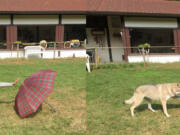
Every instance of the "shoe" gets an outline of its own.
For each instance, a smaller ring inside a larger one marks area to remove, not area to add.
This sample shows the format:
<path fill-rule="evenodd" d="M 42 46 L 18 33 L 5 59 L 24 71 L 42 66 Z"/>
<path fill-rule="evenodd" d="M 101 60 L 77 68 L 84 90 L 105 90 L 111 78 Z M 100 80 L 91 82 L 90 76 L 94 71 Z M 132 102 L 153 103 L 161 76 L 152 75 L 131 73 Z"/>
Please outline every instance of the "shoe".
<path fill-rule="evenodd" d="M 21 78 L 17 78 L 17 80 L 13 82 L 13 85 L 16 85 L 17 83 L 20 79 Z"/>

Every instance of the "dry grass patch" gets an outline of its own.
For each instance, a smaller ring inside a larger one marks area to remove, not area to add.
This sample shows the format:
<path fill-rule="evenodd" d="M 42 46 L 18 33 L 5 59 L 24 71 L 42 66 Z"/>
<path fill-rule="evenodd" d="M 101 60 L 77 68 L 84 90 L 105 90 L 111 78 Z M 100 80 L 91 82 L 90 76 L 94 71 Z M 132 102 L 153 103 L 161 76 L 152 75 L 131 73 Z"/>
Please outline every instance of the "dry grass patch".
<path fill-rule="evenodd" d="M 73 90 L 70 88 L 66 88 L 68 89 L 56 90 L 60 92 L 57 93 L 63 95 L 63 98 L 61 99 L 48 98 L 48 102 L 52 104 L 58 111 L 58 115 L 63 118 L 66 119 L 71 119 L 70 128 L 69 127 L 68 132 L 72 131 L 76 131 L 80 130 L 81 131 L 85 131 L 86 129 L 86 97 L 85 90 L 77 94 L 71 94 L 73 93 L 67 90 Z"/>
<path fill-rule="evenodd" d="M 85 67 L 85 63 L 84 59 L 58 59 L 54 60 L 34 59 L 28 59 L 30 60 L 22 59 L 7 59 L 3 60 L 0 60 L 0 73 L 2 77 L 1 81 L 14 81 L 18 77 L 22 78 L 21 79 L 16 86 L 12 87 L 4 88 L 0 88 L 0 134 L 5 135 L 57 135 L 61 134 L 63 135 L 68 134 L 72 134 L 81 135 L 85 133 L 86 127 L 86 110 L 85 87 L 85 80 L 86 76 Z M 21 84 L 27 77 L 33 73 L 43 69 L 52 69 L 58 73 L 55 80 L 54 87 L 52 92 L 47 99 L 48 103 L 53 105 L 57 109 L 57 113 L 52 113 L 48 105 L 44 103 L 42 105 L 42 110 L 38 110 L 35 114 L 23 119 L 19 117 L 16 113 L 14 109 L 14 102 L 7 103 L 7 101 L 12 101 L 15 97 Z"/>

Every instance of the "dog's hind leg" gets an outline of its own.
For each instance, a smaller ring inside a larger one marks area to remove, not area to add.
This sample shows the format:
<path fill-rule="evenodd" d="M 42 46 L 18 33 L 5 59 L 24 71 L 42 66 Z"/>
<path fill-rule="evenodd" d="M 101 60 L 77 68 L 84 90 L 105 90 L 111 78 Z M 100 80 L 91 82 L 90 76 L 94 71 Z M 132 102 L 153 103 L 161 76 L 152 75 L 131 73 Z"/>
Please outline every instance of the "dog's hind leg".
<path fill-rule="evenodd" d="M 148 98 L 145 98 L 145 100 L 146 100 L 148 105 L 148 109 L 152 111 L 153 112 L 158 112 L 152 108 L 152 100 Z"/>
<path fill-rule="evenodd" d="M 134 117 L 134 109 L 138 106 L 139 106 L 142 101 L 144 97 L 143 95 L 138 95 L 138 96 L 134 102 L 133 103 L 130 109 L 131 113 L 131 116 Z"/>

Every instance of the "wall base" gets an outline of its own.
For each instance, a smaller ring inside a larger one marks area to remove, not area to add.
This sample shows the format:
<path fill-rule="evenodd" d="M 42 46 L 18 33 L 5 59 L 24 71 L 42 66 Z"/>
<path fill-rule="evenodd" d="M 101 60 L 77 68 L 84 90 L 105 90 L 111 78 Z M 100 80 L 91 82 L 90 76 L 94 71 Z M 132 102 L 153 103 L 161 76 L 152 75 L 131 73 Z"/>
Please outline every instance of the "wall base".
<path fill-rule="evenodd" d="M 169 63 L 176 62 L 180 62 L 180 55 L 152 55 L 150 56 L 146 56 L 146 60 L 147 62 L 158 63 Z M 141 56 L 128 56 L 128 62 L 132 63 L 143 62 L 143 57 Z"/>
<path fill-rule="evenodd" d="M 79 49 L 73 50 L 74 49 L 70 50 L 56 50 L 55 53 L 55 58 L 64 58 L 79 57 L 86 57 L 86 49 L 81 49 L 77 50 Z M 17 51 L 6 51 L 2 50 L 4 51 L 0 51 L 0 59 L 11 58 L 24 58 L 24 51 L 19 51 L 19 56 Z M 43 58 L 48 59 L 53 59 L 54 57 L 54 50 L 46 50 L 43 54 Z M 41 56 L 38 54 L 36 54 L 40 56 L 36 56 L 39 57 Z"/>

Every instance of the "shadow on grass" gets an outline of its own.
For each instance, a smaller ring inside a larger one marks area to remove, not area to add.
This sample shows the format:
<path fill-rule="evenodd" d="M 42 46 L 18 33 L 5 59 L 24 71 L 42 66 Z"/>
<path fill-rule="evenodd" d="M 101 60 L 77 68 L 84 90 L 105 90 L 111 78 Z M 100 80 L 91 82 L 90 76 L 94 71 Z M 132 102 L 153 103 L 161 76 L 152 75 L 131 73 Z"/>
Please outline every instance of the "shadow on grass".
<path fill-rule="evenodd" d="M 37 110 L 37 111 L 31 114 L 24 118 L 32 118 L 36 116 L 38 112 L 39 113 L 41 110 L 42 112 L 42 103 Z M 0 104 L 10 104 L 16 102 L 13 100 L 11 101 L 0 101 Z M 21 118 L 18 113 L 18 111 L 16 107 L 15 106 L 13 107 L 17 115 Z"/>
<path fill-rule="evenodd" d="M 42 104 L 38 107 L 37 111 L 23 118 L 34 118 L 38 113 L 42 111 Z M 19 118 L 24 119 L 22 118 L 21 118 L 15 105 L 14 108 L 14 109 L 16 113 L 19 117 Z"/>
<path fill-rule="evenodd" d="M 0 104 L 10 104 L 14 102 L 14 100 L 10 101 L 0 101 Z"/>
<path fill-rule="evenodd" d="M 143 104 L 139 106 L 135 109 L 139 112 L 144 111 L 144 110 L 148 109 L 148 105 L 147 104 Z M 180 108 L 180 104 L 167 104 L 167 109 L 169 109 Z M 152 104 L 152 108 L 155 110 L 162 110 L 162 105 L 160 104 Z"/>

